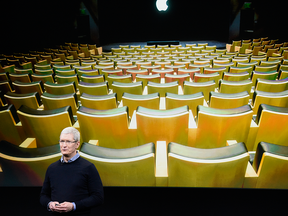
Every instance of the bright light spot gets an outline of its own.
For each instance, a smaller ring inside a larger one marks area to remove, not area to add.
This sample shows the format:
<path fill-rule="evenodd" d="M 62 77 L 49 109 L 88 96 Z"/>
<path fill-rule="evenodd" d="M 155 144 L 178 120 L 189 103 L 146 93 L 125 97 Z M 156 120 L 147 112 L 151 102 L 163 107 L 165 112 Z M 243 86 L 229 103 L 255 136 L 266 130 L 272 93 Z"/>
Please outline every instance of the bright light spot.
<path fill-rule="evenodd" d="M 167 0 L 157 0 L 156 2 L 156 6 L 159 11 L 166 11 L 168 7 L 167 2 Z"/>

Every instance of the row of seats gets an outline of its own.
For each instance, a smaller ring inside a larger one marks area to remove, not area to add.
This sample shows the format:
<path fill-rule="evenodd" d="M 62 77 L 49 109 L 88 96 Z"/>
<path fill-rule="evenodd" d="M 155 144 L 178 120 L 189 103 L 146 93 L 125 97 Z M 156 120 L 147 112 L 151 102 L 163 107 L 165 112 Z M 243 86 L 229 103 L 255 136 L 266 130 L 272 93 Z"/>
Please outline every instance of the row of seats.
<path fill-rule="evenodd" d="M 213 148 L 226 146 L 226 140 L 237 140 L 237 142 L 244 142 L 249 151 L 255 151 L 258 143 L 262 141 L 287 146 L 287 107 L 279 107 L 261 104 L 258 114 L 253 119 L 253 111 L 249 105 L 246 105 L 231 109 L 219 109 L 198 105 L 196 119 L 187 105 L 167 110 L 159 110 L 147 108 L 140 106 L 133 113 L 130 121 L 128 107 L 126 106 L 105 110 L 97 110 L 81 106 L 74 117 L 70 106 L 63 107 L 51 110 L 36 110 L 23 105 L 16 111 L 14 105 L 1 107 L 0 115 L 6 124 L 1 124 L 0 136 L 1 140 L 5 140 L 17 145 L 29 145 L 33 144 L 34 147 L 43 147 L 57 144 L 61 130 L 66 127 L 73 126 L 81 131 L 81 142 L 88 142 L 91 140 L 97 140 L 99 146 L 122 149 L 141 145 L 150 142 L 155 142 L 159 140 L 163 140 L 167 142 L 175 142 L 192 147 L 203 148 Z M 50 132 L 49 137 L 46 131 Z M 32 142 L 29 138 L 33 138 Z"/>
<path fill-rule="evenodd" d="M 170 142 L 167 146 L 166 142 L 159 141 L 155 143 L 147 143 L 140 146 L 124 149 L 114 149 L 102 147 L 88 143 L 83 143 L 79 150 L 81 156 L 95 164 L 100 175 L 104 186 L 159 186 L 182 187 L 205 187 L 248 188 L 287 189 L 288 147 L 264 142 L 259 142 L 254 159 L 249 154 L 244 143 L 232 143 L 226 147 L 210 149 L 204 149 L 189 147 L 178 143 Z M 42 185 L 47 167 L 53 162 L 60 159 L 61 153 L 59 149 L 59 144 L 51 146 L 39 148 L 22 148 L 5 141 L 0 141 L 0 160 L 2 171 L 0 174 L 0 182 L 1 186 L 40 186 Z"/>

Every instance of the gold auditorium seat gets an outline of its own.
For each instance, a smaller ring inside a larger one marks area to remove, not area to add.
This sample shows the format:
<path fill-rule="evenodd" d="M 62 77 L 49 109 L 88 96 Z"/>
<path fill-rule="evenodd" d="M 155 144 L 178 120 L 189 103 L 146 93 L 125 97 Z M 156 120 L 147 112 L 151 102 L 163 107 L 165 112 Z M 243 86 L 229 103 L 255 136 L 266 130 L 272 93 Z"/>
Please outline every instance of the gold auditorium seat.
<path fill-rule="evenodd" d="M 119 149 L 124 148 L 128 148 L 132 147 L 137 146 L 137 140 L 129 130 L 129 123 L 128 107 L 123 107 L 106 110 L 97 110 L 91 109 L 81 106 L 77 112 L 77 117 L 83 142 L 88 142 L 91 140 L 98 140 L 100 146 L 111 148 L 117 148 Z"/>
<path fill-rule="evenodd" d="M 39 95 L 42 95 L 44 90 L 42 81 L 39 81 L 28 83 L 21 82 L 16 80 L 15 82 L 12 82 L 13 88 L 14 88 L 16 93 L 24 94 L 27 93 L 31 93 L 38 92 Z"/>
<path fill-rule="evenodd" d="M 119 76 L 117 75 L 109 74 L 106 79 L 108 82 L 108 83 L 109 88 L 112 88 L 112 85 L 113 81 L 127 83 L 132 83 L 132 75 L 130 74 L 123 75 Z"/>
<path fill-rule="evenodd" d="M 80 81 L 79 84 L 79 90 L 80 94 L 87 93 L 85 94 L 96 95 L 107 95 L 109 90 L 108 86 L 108 82 L 106 81 L 99 83 L 87 83 Z"/>
<path fill-rule="evenodd" d="M 178 81 L 176 81 L 168 83 L 156 83 L 149 81 L 148 80 L 147 86 L 148 94 L 157 93 L 161 94 L 160 95 L 160 97 L 165 97 L 165 95 L 167 92 L 171 93 L 178 94 Z"/>
<path fill-rule="evenodd" d="M 78 75 L 76 74 L 72 75 L 66 75 L 68 76 L 60 75 L 56 75 L 55 78 L 56 79 L 58 84 L 70 83 L 74 81 L 76 86 L 76 88 L 78 88 L 79 80 Z"/>
<path fill-rule="evenodd" d="M 22 127 L 17 125 L 20 121 L 18 116 L 14 104 L 4 106 L 0 106 L 0 117 L 1 121 L 0 128 L 0 140 L 5 140 L 13 144 L 18 146 L 19 145 L 26 139 L 26 135 L 24 133 L 22 129 Z"/>
<path fill-rule="evenodd" d="M 173 75 L 175 74 L 165 74 L 165 83 L 173 82 L 178 81 L 178 84 L 183 87 L 184 83 L 184 81 L 190 81 L 190 74 L 186 73 L 188 74 Z"/>
<path fill-rule="evenodd" d="M 80 150 L 81 157 L 82 157 L 93 163 L 97 168 L 102 180 L 103 186 L 156 186 L 155 169 L 155 147 L 154 143 L 149 143 L 139 146 L 130 148 L 122 149 L 114 149 L 102 147 L 94 145 L 87 143 L 83 143 Z"/>
<path fill-rule="evenodd" d="M 161 78 L 164 78 L 165 76 L 165 74 L 174 74 L 174 70 L 172 69 L 161 69 L 163 70 L 159 69 L 152 69 L 152 74 L 160 74 Z"/>
<path fill-rule="evenodd" d="M 136 110 L 138 106 L 140 106 L 152 109 L 159 109 L 160 102 L 160 98 L 159 93 L 154 93 L 146 95 L 137 95 L 124 92 L 122 97 L 123 105 L 128 107 L 129 115 L 130 119 L 132 117 L 134 110 Z"/>
<path fill-rule="evenodd" d="M 90 83 L 100 83 L 105 81 L 103 73 L 102 75 L 91 75 L 83 74 L 80 76 L 80 80 L 83 82 Z"/>
<path fill-rule="evenodd" d="M 142 81 L 143 83 L 143 87 L 147 86 L 148 81 L 150 81 L 156 83 L 160 83 L 161 79 L 161 78 L 160 74 L 147 75 L 137 74 L 136 77 L 136 82 Z"/>
<path fill-rule="evenodd" d="M 170 142 L 178 142 L 184 145 L 188 145 L 188 130 L 189 114 L 189 110 L 188 106 L 184 106 L 173 109 L 167 110 L 158 110 L 146 108 L 139 106 L 136 112 L 137 131 L 138 137 L 138 145 L 144 144 L 150 142 L 164 141 L 168 144 Z"/>
<path fill-rule="evenodd" d="M 22 94 L 20 94 L 12 92 L 7 92 L 4 96 L 5 99 L 8 104 L 13 104 L 17 110 L 19 109 L 21 105 L 25 105 L 29 107 L 34 109 L 38 109 L 41 104 L 42 104 L 38 92 Z"/>
<path fill-rule="evenodd" d="M 81 105 L 88 108 L 93 109 L 101 110 L 105 110 L 117 108 L 117 104 L 116 93 L 114 93 L 106 95 L 100 95 L 94 96 L 96 95 L 91 95 L 84 93 L 80 96 Z"/>
<path fill-rule="evenodd" d="M 43 147 L 57 144 L 59 139 L 59 135 L 64 128 L 69 127 L 73 125 L 75 121 L 73 117 L 72 111 L 70 106 L 68 106 L 52 110 L 36 110 L 23 105 L 18 109 L 17 113 L 21 122 L 24 131 L 27 137 L 32 138 L 36 138 L 36 143 L 37 147 Z"/>
<path fill-rule="evenodd" d="M 169 143 L 168 148 L 168 186 L 175 187 L 213 187 L 236 188 L 242 188 L 244 183 L 245 176 L 247 165 L 249 162 L 249 155 L 244 143 L 240 142 L 230 146 L 220 147 L 222 148 L 205 149 L 195 148 L 176 143 Z"/>
<path fill-rule="evenodd" d="M 204 82 L 188 82 L 184 81 L 184 95 L 194 94 L 199 92 L 203 92 L 205 100 L 208 101 L 209 101 L 209 94 L 211 91 L 215 91 L 216 85 L 215 81 L 213 79 L 212 81 Z"/>
<path fill-rule="evenodd" d="M 111 88 L 113 89 L 113 93 L 117 93 L 117 101 L 121 101 L 123 93 L 129 93 L 138 95 L 142 95 L 143 93 L 143 85 L 142 81 L 137 82 L 133 83 L 124 83 L 113 81 L 112 84 Z"/>
<path fill-rule="evenodd" d="M 288 147 L 274 144 L 266 142 L 260 142 L 257 147 L 257 148 L 253 163 L 253 167 L 257 174 L 257 179 L 256 188 L 277 189 L 288 189 Z"/>
<path fill-rule="evenodd" d="M 259 78 L 256 80 L 255 89 L 256 90 L 268 92 L 281 92 L 287 90 L 288 90 L 288 78 L 280 80 L 268 80 Z"/>
<path fill-rule="evenodd" d="M 209 107 L 213 108 L 224 109 L 230 109 L 240 107 L 246 105 L 248 105 L 250 97 L 250 95 L 247 91 L 243 91 L 245 92 L 235 93 L 230 94 L 226 93 L 210 92 L 209 103 Z"/>
<path fill-rule="evenodd" d="M 35 73 L 31 75 L 33 81 L 42 81 L 42 83 L 44 83 L 48 81 L 53 83 L 55 82 L 54 77 L 54 75 L 52 73 L 48 74 L 35 74 Z"/>
<path fill-rule="evenodd" d="M 250 78 L 250 74 L 248 72 L 236 73 L 224 72 L 223 76 L 223 80 L 232 81 L 239 81 L 246 80 Z"/>
<path fill-rule="evenodd" d="M 3 140 L 4 141 L 0 141 L 0 161 L 2 172 L 1 171 L 0 182 L 1 186 L 13 187 L 26 186 L 42 186 L 45 178 L 45 174 L 48 166 L 52 163 L 60 159 L 61 155 L 59 143 L 57 146 L 57 142 L 50 146 L 38 148 L 25 148 L 16 146 L 10 143 Z"/>
<path fill-rule="evenodd" d="M 273 106 L 265 104 L 261 104 L 258 111 L 255 122 L 256 122 L 258 129 L 254 144 L 254 150 L 255 150 L 257 146 L 256 145 L 260 142 L 266 142 L 284 146 L 288 146 L 287 139 L 288 141 L 288 107 L 281 107 Z"/>
<path fill-rule="evenodd" d="M 31 75 L 30 73 L 20 73 L 22 74 L 14 73 L 10 73 L 9 76 L 10 80 L 13 82 L 17 81 L 15 80 L 26 83 L 31 83 L 32 80 Z"/>
<path fill-rule="evenodd" d="M 170 93 L 166 93 L 166 109 L 172 109 L 180 107 L 187 105 L 192 112 L 193 116 L 196 116 L 197 112 L 197 106 L 199 105 L 203 105 L 204 103 L 204 96 L 203 92 L 198 92 L 198 93 L 186 95 L 181 95 Z"/>
<path fill-rule="evenodd" d="M 72 93 L 76 93 L 76 86 L 74 81 L 67 83 L 60 84 L 56 83 L 52 83 L 48 81 L 49 82 L 44 83 L 44 87 L 47 93 L 53 94 L 55 95 L 59 95 Z"/>
<path fill-rule="evenodd" d="M 219 109 L 208 107 L 202 106 L 198 106 L 198 109 L 196 121 L 197 126 L 196 135 L 196 142 L 190 146 L 198 148 L 216 148 L 226 146 L 227 140 L 235 140 L 238 142 L 242 142 L 246 143 L 248 136 L 250 128 L 253 112 L 250 105 L 246 105 L 237 108 L 229 109 Z M 211 125 L 208 128 L 207 125 Z"/>
<path fill-rule="evenodd" d="M 61 95 L 55 95 L 45 92 L 41 95 L 41 99 L 43 103 L 44 107 L 44 110 L 51 110 L 56 109 L 67 106 L 71 106 L 72 112 L 75 116 L 78 108 L 78 103 L 76 93 L 65 94 Z"/>
<path fill-rule="evenodd" d="M 252 73 L 252 77 L 251 79 L 254 87 L 256 85 L 257 79 L 273 80 L 276 80 L 277 76 L 278 78 L 278 73 L 277 71 L 271 72 L 259 72 L 253 71 Z"/>
<path fill-rule="evenodd" d="M 236 81 L 232 81 L 220 80 L 219 85 L 219 92 L 222 93 L 239 93 L 245 91 L 247 91 L 249 93 L 251 92 L 252 86 L 252 82 L 249 78 L 248 80 Z"/>
<path fill-rule="evenodd" d="M 255 115 L 259 112 L 258 111 L 260 104 L 264 104 L 281 107 L 288 107 L 288 90 L 287 90 L 280 92 L 267 92 L 256 90 L 254 93 L 252 100 L 252 105 L 253 111 Z"/>

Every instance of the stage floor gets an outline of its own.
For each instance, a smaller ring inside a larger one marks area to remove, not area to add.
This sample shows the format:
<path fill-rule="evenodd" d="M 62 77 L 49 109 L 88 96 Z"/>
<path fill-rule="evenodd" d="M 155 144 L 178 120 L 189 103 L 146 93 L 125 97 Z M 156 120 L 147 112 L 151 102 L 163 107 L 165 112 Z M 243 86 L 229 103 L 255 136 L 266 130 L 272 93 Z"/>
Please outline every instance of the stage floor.
<path fill-rule="evenodd" d="M 179 41 L 179 45 L 180 43 L 183 47 L 184 46 L 187 44 L 193 44 L 204 43 L 208 43 L 209 46 L 213 46 L 216 45 L 217 49 L 221 49 L 225 48 L 227 43 L 225 42 L 216 41 L 212 40 L 201 40 L 197 41 Z M 120 46 L 118 45 L 141 45 L 139 46 L 144 47 L 144 45 L 147 45 L 147 41 L 145 42 L 126 42 L 112 43 L 101 46 L 102 47 L 104 52 L 112 51 L 111 50 L 111 48 L 116 48 Z"/>

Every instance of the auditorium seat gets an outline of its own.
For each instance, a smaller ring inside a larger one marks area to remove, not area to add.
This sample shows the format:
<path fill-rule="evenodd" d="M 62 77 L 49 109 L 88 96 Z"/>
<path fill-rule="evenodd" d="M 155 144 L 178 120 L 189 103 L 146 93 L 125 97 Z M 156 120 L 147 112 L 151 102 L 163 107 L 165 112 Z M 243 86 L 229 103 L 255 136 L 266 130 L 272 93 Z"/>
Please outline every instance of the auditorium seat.
<path fill-rule="evenodd" d="M 56 82 L 55 81 L 53 73 L 47 74 L 39 74 L 33 73 L 35 74 L 31 74 L 31 77 L 33 81 L 42 81 L 42 83 L 44 83 L 48 81 L 52 83 Z"/>
<path fill-rule="evenodd" d="M 254 86 L 255 86 L 257 79 L 273 80 L 276 80 L 277 76 L 278 78 L 278 73 L 277 71 L 265 72 L 259 72 L 253 71 L 252 74 L 252 78 L 251 78 L 253 85 Z"/>
<path fill-rule="evenodd" d="M 252 82 L 249 78 L 248 80 L 236 81 L 232 81 L 220 80 L 219 85 L 219 92 L 222 93 L 239 93 L 245 91 L 246 91 L 250 94 L 252 87 Z"/>
<path fill-rule="evenodd" d="M 217 72 L 209 74 L 202 74 L 198 73 L 194 74 L 194 82 L 207 82 L 213 80 L 214 80 L 216 84 L 216 88 L 219 84 L 219 81 L 221 78 L 219 73 Z"/>
<path fill-rule="evenodd" d="M 4 93 L 8 92 L 8 91 L 12 92 L 14 91 L 13 86 L 10 80 L 3 80 L 5 81 L 0 81 L 0 91 Z"/>
<path fill-rule="evenodd" d="M 226 188 L 242 188 L 244 183 L 246 169 L 249 162 L 249 155 L 243 142 L 237 143 L 233 145 L 219 148 L 207 149 L 196 148 L 172 142 L 168 146 L 168 186 L 173 187 L 210 187 L 215 188 L 219 187 Z"/>
<path fill-rule="evenodd" d="M 132 83 L 132 75 L 130 74 L 122 75 L 120 76 L 112 74 L 109 74 L 106 79 L 108 81 L 108 85 L 110 89 L 112 89 L 112 85 L 113 81 L 125 83 Z"/>
<path fill-rule="evenodd" d="M 191 69 L 185 69 L 179 68 L 178 71 L 178 75 L 184 74 L 188 74 L 186 73 L 190 74 L 191 81 L 192 80 L 194 79 L 194 74 L 196 73 L 200 73 L 200 69 L 199 68 Z"/>
<path fill-rule="evenodd" d="M 138 95 L 130 93 L 124 92 L 122 97 L 123 105 L 128 107 L 129 115 L 130 119 L 132 117 L 133 113 L 137 108 L 139 106 L 152 109 L 159 109 L 160 102 L 160 98 L 159 93 L 154 93 L 146 95 Z"/>
<path fill-rule="evenodd" d="M 30 93 L 25 93 L 23 94 L 11 92 L 6 92 L 6 93 L 4 96 L 5 99 L 8 104 L 13 104 L 17 111 L 19 109 L 21 105 L 25 105 L 29 107 L 37 110 L 42 103 L 38 92 Z"/>
<path fill-rule="evenodd" d="M 14 88 L 16 93 L 18 93 L 22 94 L 38 92 L 38 93 L 40 96 L 42 95 L 44 90 L 42 81 L 37 81 L 29 83 L 26 83 L 22 82 L 15 80 L 17 81 L 12 82 L 13 88 Z"/>
<path fill-rule="evenodd" d="M 103 73 L 102 75 L 90 75 L 82 73 L 81 77 L 80 75 L 80 79 L 82 82 L 91 83 L 100 83 L 105 81 Z"/>
<path fill-rule="evenodd" d="M 115 149 L 107 148 L 90 144 L 84 142 L 81 147 L 80 152 L 81 156 L 91 162 L 96 166 L 102 181 L 104 187 L 107 186 L 148 186 L 152 187 L 156 186 L 155 169 L 155 147 L 154 143 L 149 143 L 139 146 L 130 148 L 122 149 Z"/>
<path fill-rule="evenodd" d="M 56 75 L 65 76 L 75 75 L 76 73 L 75 69 L 70 69 L 72 68 L 68 69 L 64 69 L 56 68 L 58 69 L 54 69 Z"/>
<path fill-rule="evenodd" d="M 288 174 L 288 147 L 286 146 L 278 145 L 266 142 L 260 142 L 257 147 L 257 148 L 253 163 L 253 167 L 257 174 L 257 179 L 256 188 L 275 189 L 288 189 L 288 180 L 287 182 Z"/>
<path fill-rule="evenodd" d="M 209 101 L 209 95 L 210 91 L 215 91 L 216 85 L 215 81 L 213 79 L 212 81 L 204 82 L 190 82 L 184 81 L 184 95 L 194 94 L 199 92 L 203 92 L 204 96 L 204 99 L 207 101 Z"/>
<path fill-rule="evenodd" d="M 231 109 L 219 109 L 208 107 L 202 106 L 198 106 L 196 122 L 197 126 L 196 135 L 196 142 L 190 146 L 198 148 L 216 148 L 226 146 L 227 140 L 235 140 L 238 142 L 242 142 L 246 143 L 248 136 L 253 113 L 252 109 L 249 104 L 244 106 Z M 206 128 L 208 124 L 210 127 Z"/>
<path fill-rule="evenodd" d="M 79 83 L 79 90 L 80 94 L 87 93 L 85 94 L 96 95 L 107 95 L 109 90 L 108 86 L 108 82 L 106 81 L 99 83 L 88 83 L 81 81 Z"/>
<path fill-rule="evenodd" d="M 140 106 L 137 108 L 136 115 L 138 141 L 139 145 L 144 144 L 149 142 L 166 141 L 167 145 L 170 142 L 177 142 L 187 146 L 188 143 L 188 130 L 189 114 L 189 110 L 188 106 L 184 106 L 173 109 L 167 110 L 158 110 L 146 108 Z"/>
<path fill-rule="evenodd" d="M 165 76 L 165 74 L 174 74 L 174 70 L 172 69 L 152 69 L 152 74 L 160 74 L 161 78 L 164 78 Z"/>
<path fill-rule="evenodd" d="M 59 95 L 72 93 L 76 93 L 76 86 L 74 81 L 66 83 L 60 84 L 56 83 L 52 83 L 48 81 L 45 84 L 44 82 L 44 87 L 46 92 L 55 95 Z"/>
<path fill-rule="evenodd" d="M 105 80 L 107 80 L 108 75 L 113 75 L 122 76 L 123 74 L 123 73 L 122 69 L 103 69 L 101 74 L 105 74 L 104 75 Z"/>
<path fill-rule="evenodd" d="M 0 143 L 0 161 L 2 172 L 0 178 L 0 182 L 1 186 L 10 187 L 16 187 L 23 186 L 28 187 L 42 186 L 45 176 L 46 171 L 49 165 L 54 162 L 60 159 L 61 155 L 60 148 L 58 142 L 54 143 L 55 145 L 39 148 L 27 148 L 19 147 L 14 145 L 9 142 L 2 140 Z"/>
<path fill-rule="evenodd" d="M 41 99 L 44 106 L 44 110 L 51 110 L 56 109 L 67 106 L 71 106 L 72 112 L 75 116 L 78 108 L 78 103 L 76 93 L 65 94 L 59 95 L 55 95 L 45 92 L 41 95 Z"/>
<path fill-rule="evenodd" d="M 246 105 L 248 105 L 250 97 L 250 94 L 246 91 L 238 93 L 231 93 L 233 94 L 225 93 L 211 92 L 213 91 L 210 92 L 209 103 L 209 107 L 213 108 L 222 109 L 230 109 L 240 107 Z"/>
<path fill-rule="evenodd" d="M 36 110 L 23 105 L 18 109 L 17 113 L 21 122 L 24 131 L 27 137 L 32 138 L 36 138 L 37 147 L 42 147 L 47 146 L 54 145 L 58 143 L 60 132 L 66 127 L 72 127 L 75 121 L 73 118 L 72 110 L 70 106 L 68 106 L 52 110 Z"/>
<path fill-rule="evenodd" d="M 117 106 L 116 93 L 114 93 L 106 95 L 100 95 L 94 96 L 96 95 L 91 95 L 84 93 L 80 96 L 81 105 L 88 108 L 93 109 L 101 110 L 105 110 L 117 108 Z"/>
<path fill-rule="evenodd" d="M 117 101 L 121 101 L 123 93 L 129 93 L 138 95 L 142 95 L 143 93 L 143 83 L 141 81 L 133 83 L 125 83 L 113 81 L 112 84 L 111 88 L 113 89 L 113 93 L 117 93 Z"/>
<path fill-rule="evenodd" d="M 188 74 L 181 74 L 177 75 L 171 74 L 165 74 L 165 83 L 173 82 L 178 81 L 178 84 L 183 87 L 184 83 L 184 81 L 190 81 L 190 74 L 186 73 Z"/>
<path fill-rule="evenodd" d="M 203 92 L 199 92 L 194 94 L 181 95 L 170 93 L 166 93 L 166 109 L 172 109 L 180 107 L 187 105 L 192 112 L 193 116 L 195 117 L 197 113 L 197 106 L 199 105 L 203 105 L 204 103 L 204 96 Z"/>
<path fill-rule="evenodd" d="M 255 65 L 255 66 L 254 70 L 258 72 L 266 72 L 277 71 L 278 69 L 278 65 L 267 66 Z"/>
<path fill-rule="evenodd" d="M 5 140 L 13 144 L 18 146 L 19 145 L 26 139 L 26 136 L 20 125 L 17 125 L 20 121 L 18 116 L 14 104 L 9 104 L 11 105 L 0 106 L 0 117 L 1 121 L 0 128 L 0 141 Z"/>
<path fill-rule="evenodd" d="M 281 92 L 287 90 L 288 90 L 288 78 L 287 78 L 280 80 L 270 80 L 258 78 L 256 81 L 255 87 L 255 91 L 256 90 L 268 92 Z"/>
<path fill-rule="evenodd" d="M 26 83 L 31 83 L 32 80 L 31 75 L 30 73 L 20 73 L 22 74 L 14 73 L 10 73 L 9 76 L 10 80 L 13 82 L 17 80 L 18 81 Z"/>
<path fill-rule="evenodd" d="M 137 74 L 136 77 L 136 82 L 142 81 L 143 85 L 143 89 L 146 85 L 147 86 L 148 81 L 154 82 L 155 83 L 159 83 L 161 82 L 161 78 L 160 74 L 147 75 Z"/>
<path fill-rule="evenodd" d="M 89 140 L 98 140 L 100 146 L 110 148 L 117 148 L 117 149 L 134 147 L 138 145 L 135 135 L 133 138 L 133 132 L 130 131 L 129 126 L 130 123 L 129 118 L 128 109 L 126 106 L 118 108 L 106 110 L 95 110 L 80 106 L 77 112 L 77 116 L 80 129 L 81 135 L 83 142 L 89 142 Z"/>
<path fill-rule="evenodd" d="M 279 145 L 288 146 L 287 140 L 288 138 L 288 107 L 279 107 L 265 104 L 261 104 L 258 111 L 255 122 L 256 122 L 258 129 L 257 135 L 255 139 L 254 146 L 254 150 L 255 150 L 257 146 L 256 145 L 260 142 L 266 142 L 275 144 Z"/>
<path fill-rule="evenodd" d="M 165 95 L 167 92 L 171 93 L 178 94 L 178 81 L 176 81 L 168 83 L 156 83 L 149 81 L 148 80 L 147 86 L 148 94 L 157 93 L 161 94 L 160 95 L 160 97 L 165 97 Z"/>
<path fill-rule="evenodd" d="M 287 90 L 280 92 L 267 92 L 256 90 L 254 93 L 252 100 L 253 111 L 255 115 L 258 113 L 258 109 L 260 105 L 260 104 L 264 104 L 281 107 L 288 107 L 288 90 Z"/>
<path fill-rule="evenodd" d="M 234 73 L 228 72 L 224 72 L 223 76 L 223 80 L 230 81 L 239 81 L 246 80 L 250 78 L 250 74 L 248 72 Z"/>

